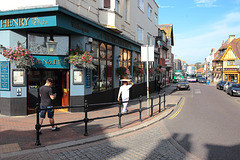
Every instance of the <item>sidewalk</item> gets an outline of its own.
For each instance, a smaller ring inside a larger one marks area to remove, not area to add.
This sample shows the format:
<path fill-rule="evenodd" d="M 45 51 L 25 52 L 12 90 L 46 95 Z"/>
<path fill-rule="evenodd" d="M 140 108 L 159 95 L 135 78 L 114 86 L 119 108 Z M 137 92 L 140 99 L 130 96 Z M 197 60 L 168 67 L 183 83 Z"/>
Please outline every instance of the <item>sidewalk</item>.
<path fill-rule="evenodd" d="M 0 115 L 1 120 L 0 123 L 0 159 L 20 154 L 35 152 L 46 150 L 50 150 L 60 148 L 94 142 L 99 140 L 117 136 L 137 130 L 147 126 L 163 118 L 172 112 L 173 108 L 179 102 L 181 97 L 169 95 L 177 88 L 175 84 L 170 85 L 170 86 L 162 89 L 166 91 L 166 108 L 167 109 L 158 114 L 158 106 L 154 108 L 154 117 L 149 117 L 148 110 L 143 111 L 142 116 L 142 122 L 139 121 L 139 113 L 128 114 L 122 116 L 122 128 L 118 128 L 118 117 L 114 117 L 106 119 L 96 120 L 89 122 L 88 128 L 88 132 L 89 136 L 84 136 L 84 123 L 76 123 L 63 125 L 59 126 L 61 130 L 57 132 L 52 132 L 49 127 L 42 128 L 42 135 L 40 135 L 40 140 L 41 146 L 35 146 L 36 138 L 36 132 L 35 127 L 36 119 L 36 115 L 12 117 Z M 59 112 L 55 114 L 55 122 L 57 123 L 70 121 L 79 120 L 84 118 L 84 113 Z M 92 118 L 104 116 L 114 115 L 118 114 L 118 107 L 111 107 L 102 109 L 88 113 L 88 118 Z M 133 102 L 129 103 L 128 110 L 131 111 L 135 110 L 139 108 L 139 103 Z M 44 119 L 44 124 L 48 124 L 48 118 Z M 158 98 L 154 99 L 154 104 L 158 103 Z M 141 106 L 146 107 L 146 102 Z M 163 111 L 163 103 L 161 107 Z M 155 93 L 151 95 L 157 95 Z"/>

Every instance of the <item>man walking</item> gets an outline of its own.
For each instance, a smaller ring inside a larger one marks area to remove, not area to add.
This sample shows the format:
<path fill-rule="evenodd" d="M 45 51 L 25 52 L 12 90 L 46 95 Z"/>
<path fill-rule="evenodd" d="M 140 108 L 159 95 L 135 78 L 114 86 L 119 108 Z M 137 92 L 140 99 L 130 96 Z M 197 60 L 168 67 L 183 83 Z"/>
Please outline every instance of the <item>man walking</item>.
<path fill-rule="evenodd" d="M 121 82 L 122 80 L 123 85 L 120 87 L 118 95 L 118 100 L 117 98 L 118 102 L 120 100 L 120 96 L 122 97 L 123 105 L 122 114 L 123 112 L 123 114 L 128 112 L 127 108 L 128 102 L 126 101 L 129 101 L 129 91 L 130 89 L 133 85 L 132 81 L 131 83 L 130 80 L 126 79 L 122 79 Z M 129 86 L 128 83 L 128 82 L 130 82 Z"/>
<path fill-rule="evenodd" d="M 52 100 L 54 100 L 56 96 L 56 93 L 55 96 L 52 92 L 52 88 L 51 87 L 53 83 L 53 79 L 52 78 L 48 78 L 46 81 L 45 85 L 44 85 L 41 87 L 40 87 L 39 91 L 41 99 L 40 108 L 43 109 L 49 108 L 53 108 L 52 104 Z M 46 112 L 48 112 L 48 116 L 50 124 L 52 124 L 52 130 L 53 131 L 57 131 L 61 129 L 59 128 L 58 128 L 54 125 L 54 109 L 50 109 L 52 110 L 41 110 L 40 115 L 40 125 L 42 125 L 44 118 L 45 120 Z M 41 134 L 41 131 L 40 132 Z"/>

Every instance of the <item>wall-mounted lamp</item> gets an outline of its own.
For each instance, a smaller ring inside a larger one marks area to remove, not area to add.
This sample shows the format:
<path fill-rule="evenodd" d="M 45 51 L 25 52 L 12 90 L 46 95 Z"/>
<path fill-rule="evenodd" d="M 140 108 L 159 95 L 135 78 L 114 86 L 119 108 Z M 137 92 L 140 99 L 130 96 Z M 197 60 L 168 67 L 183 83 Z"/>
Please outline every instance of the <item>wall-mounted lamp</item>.
<path fill-rule="evenodd" d="M 0 54 L 3 54 L 3 51 L 7 48 L 3 47 L 3 45 L 0 45 Z"/>
<path fill-rule="evenodd" d="M 52 54 L 50 55 L 55 54 L 56 54 L 56 52 L 57 42 L 54 42 L 53 36 L 53 32 L 51 32 L 49 42 L 46 42 L 46 43 L 48 54 Z"/>

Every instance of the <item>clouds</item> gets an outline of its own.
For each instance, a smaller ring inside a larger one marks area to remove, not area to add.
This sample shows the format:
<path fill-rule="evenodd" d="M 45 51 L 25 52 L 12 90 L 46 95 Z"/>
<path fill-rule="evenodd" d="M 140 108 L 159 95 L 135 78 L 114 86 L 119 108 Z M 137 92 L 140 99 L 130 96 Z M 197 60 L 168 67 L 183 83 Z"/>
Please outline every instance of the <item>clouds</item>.
<path fill-rule="evenodd" d="M 213 4 L 217 1 L 215 0 L 194 0 L 195 3 L 197 7 L 204 7 L 208 8 L 213 7 L 217 7 L 217 5 Z"/>
<path fill-rule="evenodd" d="M 179 34 L 175 34 L 174 37 L 175 45 L 173 48 L 173 53 L 177 55 L 177 58 L 180 58 L 187 61 L 187 63 L 205 62 L 204 61 L 205 57 L 207 57 L 211 51 L 212 48 L 219 49 L 221 45 L 223 40 L 227 40 L 229 36 L 230 35 L 234 35 L 238 38 L 240 34 L 240 19 L 235 17 L 240 17 L 240 12 L 231 12 L 224 16 L 221 21 L 214 22 L 210 24 L 206 24 L 199 28 L 187 33 L 186 32 Z"/>

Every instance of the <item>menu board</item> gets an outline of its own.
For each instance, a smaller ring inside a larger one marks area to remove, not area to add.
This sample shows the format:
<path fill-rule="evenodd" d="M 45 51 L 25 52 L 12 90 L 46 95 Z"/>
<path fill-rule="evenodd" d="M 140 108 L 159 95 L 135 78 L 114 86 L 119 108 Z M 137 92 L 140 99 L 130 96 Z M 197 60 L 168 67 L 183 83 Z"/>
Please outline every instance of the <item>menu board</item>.
<path fill-rule="evenodd" d="M 7 61 L 0 61 L 0 68 L 1 66 L 0 71 L 1 78 L 0 81 L 1 86 L 0 84 L 0 90 L 3 91 L 8 91 L 10 90 L 9 83 L 10 83 L 9 78 L 9 71 L 10 63 Z"/>
<path fill-rule="evenodd" d="M 92 70 L 90 69 L 86 69 L 86 85 L 85 86 L 86 88 L 90 88 L 91 86 L 91 74 Z"/>

